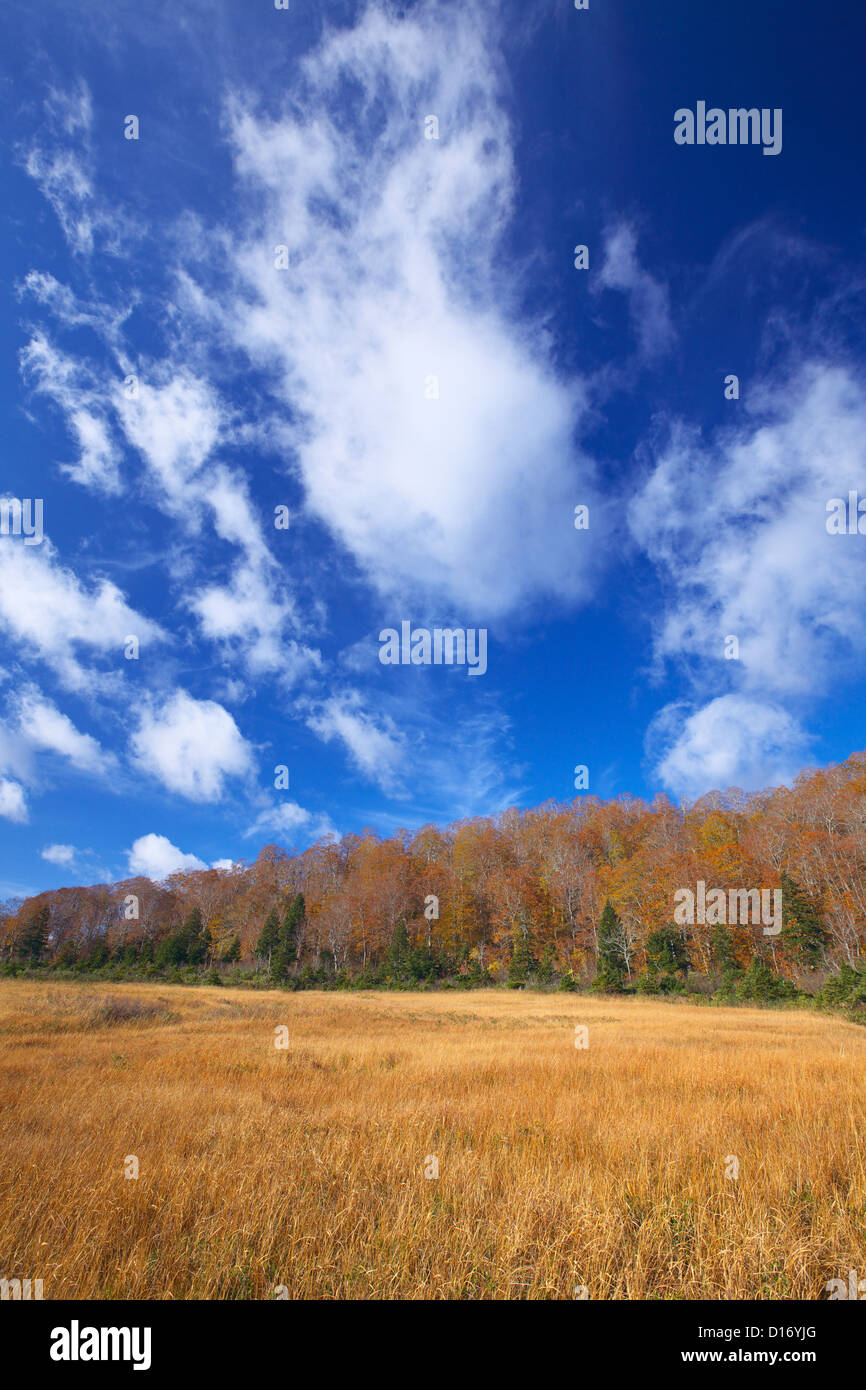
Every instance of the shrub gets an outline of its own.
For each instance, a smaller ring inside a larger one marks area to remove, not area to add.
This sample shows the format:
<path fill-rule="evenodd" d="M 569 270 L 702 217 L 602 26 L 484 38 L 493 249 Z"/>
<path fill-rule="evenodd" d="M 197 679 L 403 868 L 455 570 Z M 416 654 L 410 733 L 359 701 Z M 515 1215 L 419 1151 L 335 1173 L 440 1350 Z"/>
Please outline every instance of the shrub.
<path fill-rule="evenodd" d="M 767 963 L 756 956 L 733 990 L 738 1000 L 769 1002 L 779 1000 L 790 1000 L 796 998 L 799 992 L 792 982 L 774 973 Z"/>

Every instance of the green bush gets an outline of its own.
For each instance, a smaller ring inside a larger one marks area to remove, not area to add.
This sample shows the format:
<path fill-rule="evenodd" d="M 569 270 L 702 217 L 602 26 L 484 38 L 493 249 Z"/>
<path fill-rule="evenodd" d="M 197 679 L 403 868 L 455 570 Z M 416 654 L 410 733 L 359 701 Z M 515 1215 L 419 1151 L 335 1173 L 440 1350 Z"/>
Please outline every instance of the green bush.
<path fill-rule="evenodd" d="M 768 1002 L 780 1000 L 791 1000 L 797 997 L 799 992 L 792 982 L 774 973 L 767 963 L 756 956 L 735 987 L 734 992 L 736 998 L 745 1001 L 753 1001 Z"/>

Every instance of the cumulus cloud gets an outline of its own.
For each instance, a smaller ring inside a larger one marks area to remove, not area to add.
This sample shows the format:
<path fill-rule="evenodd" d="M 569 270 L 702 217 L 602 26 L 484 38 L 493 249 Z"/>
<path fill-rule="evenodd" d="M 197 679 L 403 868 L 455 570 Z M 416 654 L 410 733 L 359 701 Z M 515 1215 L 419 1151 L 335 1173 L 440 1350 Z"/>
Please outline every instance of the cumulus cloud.
<path fill-rule="evenodd" d="M 308 842 L 329 834 L 336 835 L 336 831 L 327 816 L 314 814 L 293 801 L 282 801 L 263 809 L 244 833 L 245 838 L 263 834 L 272 834 L 289 837 L 299 836 Z"/>
<path fill-rule="evenodd" d="M 77 853 L 75 846 L 64 844 L 53 844 L 44 847 L 41 853 L 41 859 L 58 866 L 70 866 L 75 860 Z"/>
<path fill-rule="evenodd" d="M 138 728 L 131 740 L 132 755 L 138 766 L 161 782 L 168 789 L 196 802 L 218 801 L 224 796 L 226 779 L 246 777 L 253 768 L 252 748 L 243 737 L 230 713 L 215 701 L 195 699 L 182 690 L 177 690 L 160 706 L 151 706 L 141 709 Z"/>
<path fill-rule="evenodd" d="M 153 833 L 149 833 L 136 839 L 127 854 L 128 868 L 131 876 L 144 876 L 156 881 L 162 881 L 176 872 L 206 869 L 207 865 L 194 854 L 184 853 L 165 836 Z"/>
<path fill-rule="evenodd" d="M 650 731 L 650 739 L 666 745 L 655 769 L 662 784 L 675 795 L 696 798 L 711 790 L 735 786 L 751 790 L 791 783 L 807 759 L 810 740 L 796 719 L 782 707 L 731 694 L 716 698 L 690 715 L 674 705 L 661 712 Z"/>
<path fill-rule="evenodd" d="M 0 777 L 0 817 L 17 822 L 27 822 L 28 814 L 24 789 L 21 784 L 11 779 Z"/>

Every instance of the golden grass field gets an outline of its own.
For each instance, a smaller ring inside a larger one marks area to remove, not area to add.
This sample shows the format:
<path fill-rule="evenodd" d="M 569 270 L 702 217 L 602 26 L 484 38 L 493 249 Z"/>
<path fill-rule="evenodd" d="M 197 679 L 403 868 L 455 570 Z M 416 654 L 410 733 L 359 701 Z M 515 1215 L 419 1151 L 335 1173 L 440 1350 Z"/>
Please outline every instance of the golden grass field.
<path fill-rule="evenodd" d="M 679 1002 L 497 992 L 418 994 L 260 993 L 157 985 L 55 984 L 8 980 L 0 984 L 0 1276 L 44 1279 L 44 1298 L 271 1298 L 281 1284 L 292 1298 L 573 1298 L 581 1285 L 592 1299 L 820 1298 L 827 1279 L 866 1269 L 866 1031 L 839 1019 L 808 1012 L 705 1007 Z M 138 1180 L 123 1177 L 128 1154 L 139 1159 Z M 577 1024 L 588 1026 L 589 1048 L 574 1047 Z M 727 1156 L 739 1159 L 739 1180 L 725 1178 Z M 276 1049 L 274 1028 L 288 1027 L 288 1049 Z M 439 1179 L 424 1177 L 430 1155 L 438 1158 Z"/>

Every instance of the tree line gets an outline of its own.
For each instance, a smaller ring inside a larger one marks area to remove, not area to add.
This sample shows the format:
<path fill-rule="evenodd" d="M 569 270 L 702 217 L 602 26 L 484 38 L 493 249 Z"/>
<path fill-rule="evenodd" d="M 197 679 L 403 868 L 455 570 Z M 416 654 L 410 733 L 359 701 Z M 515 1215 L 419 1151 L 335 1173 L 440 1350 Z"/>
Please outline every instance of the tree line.
<path fill-rule="evenodd" d="M 733 788 L 678 807 L 662 795 L 653 800 L 584 798 L 381 837 L 373 831 L 322 840 L 301 853 L 267 845 L 255 860 L 223 869 L 178 873 L 159 884 L 144 878 L 50 891 L 0 907 L 0 958 L 6 971 L 28 968 L 275 983 L 290 987 L 528 986 L 664 992 L 726 990 L 740 997 L 791 998 L 799 992 L 858 995 L 866 934 L 866 754 L 857 753 L 840 765 L 802 773 L 793 785 L 748 795 Z M 781 889 L 783 906 L 781 932 L 767 936 L 759 922 L 720 927 L 710 922 L 676 925 L 675 894 L 699 881 L 726 890 Z"/>

